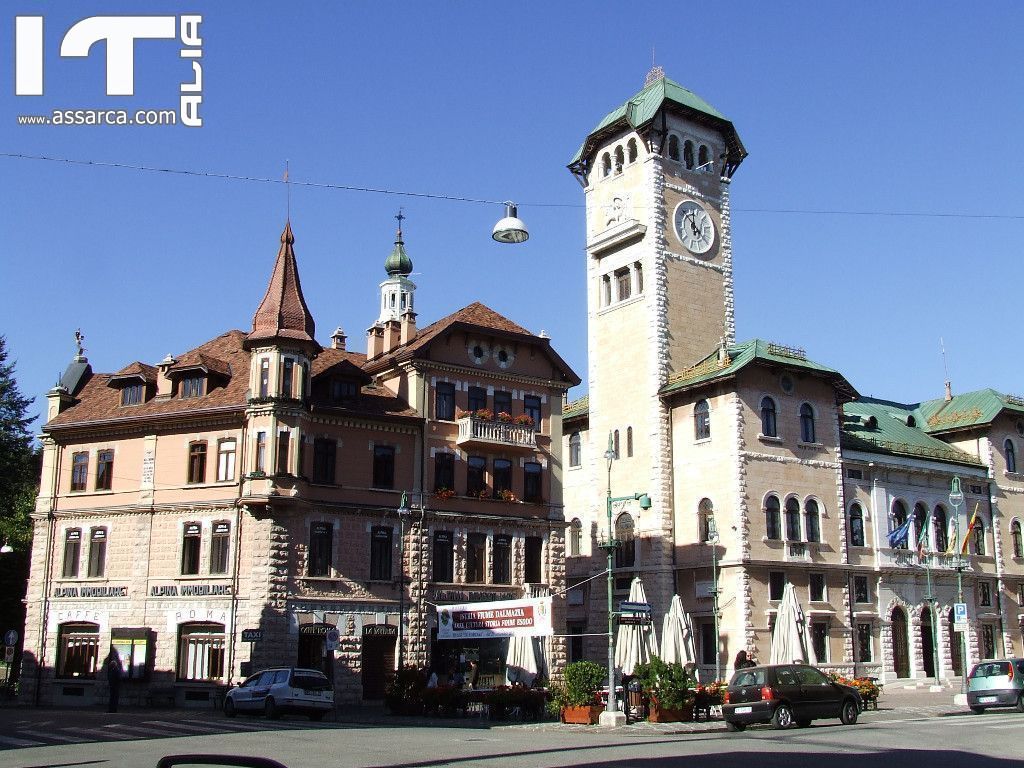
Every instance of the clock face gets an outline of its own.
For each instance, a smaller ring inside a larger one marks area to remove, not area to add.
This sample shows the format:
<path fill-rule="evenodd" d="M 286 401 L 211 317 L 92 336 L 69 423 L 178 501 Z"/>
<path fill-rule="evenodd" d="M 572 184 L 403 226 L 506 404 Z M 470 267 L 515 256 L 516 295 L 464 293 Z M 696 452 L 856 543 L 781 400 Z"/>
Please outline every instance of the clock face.
<path fill-rule="evenodd" d="M 674 218 L 674 227 L 677 236 L 685 248 L 695 254 L 705 254 L 711 249 L 715 238 L 715 226 L 710 214 L 699 204 L 693 201 L 684 201 L 676 207 Z"/>

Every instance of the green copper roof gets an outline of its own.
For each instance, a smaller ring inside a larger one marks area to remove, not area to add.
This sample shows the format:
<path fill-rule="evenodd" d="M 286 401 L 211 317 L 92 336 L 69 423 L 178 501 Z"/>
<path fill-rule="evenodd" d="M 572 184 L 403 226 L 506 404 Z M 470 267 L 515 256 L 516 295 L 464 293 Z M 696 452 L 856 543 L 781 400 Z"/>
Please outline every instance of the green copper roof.
<path fill-rule="evenodd" d="M 981 466 L 981 462 L 975 457 L 928 434 L 916 407 L 888 401 L 866 398 L 844 404 L 841 428 L 841 444 L 844 449 L 928 459 L 965 465 Z"/>
<path fill-rule="evenodd" d="M 606 115 L 590 133 L 569 164 L 570 169 L 577 165 L 593 147 L 603 132 L 628 128 L 638 129 L 650 123 L 664 104 L 672 105 L 694 116 L 716 125 L 725 132 L 730 163 L 738 165 L 747 154 L 732 123 L 722 114 L 698 95 L 668 78 L 660 77 L 619 107 Z"/>
<path fill-rule="evenodd" d="M 401 228 L 397 233 L 394 248 L 385 261 L 385 270 L 389 276 L 400 275 L 407 276 L 413 271 L 413 263 L 405 251 Z"/>
<path fill-rule="evenodd" d="M 916 407 L 922 427 L 929 433 L 941 433 L 988 424 L 1005 410 L 1024 415 L 1024 398 L 1002 394 L 992 389 L 985 389 L 958 395 L 949 400 L 937 399 L 923 402 Z"/>
<path fill-rule="evenodd" d="M 589 395 L 585 395 L 580 398 L 567 404 L 562 413 L 563 421 L 571 419 L 584 417 L 588 415 L 589 411 Z"/>
<path fill-rule="evenodd" d="M 661 394 L 668 394 L 708 382 L 732 376 L 745 367 L 753 363 L 781 365 L 793 369 L 802 370 L 830 378 L 843 395 L 851 399 L 858 396 L 855 390 L 838 371 L 807 359 L 804 350 L 788 347 L 759 339 L 755 339 L 727 347 L 725 357 L 720 359 L 719 349 L 695 365 L 673 375 L 661 390 Z"/>

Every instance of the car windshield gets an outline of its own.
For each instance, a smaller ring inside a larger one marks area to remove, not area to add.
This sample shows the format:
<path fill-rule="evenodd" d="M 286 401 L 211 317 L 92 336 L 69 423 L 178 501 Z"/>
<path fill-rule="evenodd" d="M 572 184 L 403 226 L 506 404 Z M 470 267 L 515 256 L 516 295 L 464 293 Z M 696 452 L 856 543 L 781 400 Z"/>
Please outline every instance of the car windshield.
<path fill-rule="evenodd" d="M 763 686 L 765 682 L 765 673 L 763 669 L 752 669 L 750 670 L 743 670 L 736 673 L 735 674 L 730 685 L 737 687 L 742 687 L 755 685 L 758 686 Z"/>
<path fill-rule="evenodd" d="M 324 675 L 310 672 L 299 672 L 294 675 L 292 681 L 292 686 L 296 688 L 301 688 L 305 690 L 326 690 L 331 688 L 330 683 Z"/>
<path fill-rule="evenodd" d="M 970 678 L 979 678 L 1008 675 L 1010 671 L 1010 662 L 1001 661 L 999 662 L 988 662 L 977 665 L 972 672 Z"/>

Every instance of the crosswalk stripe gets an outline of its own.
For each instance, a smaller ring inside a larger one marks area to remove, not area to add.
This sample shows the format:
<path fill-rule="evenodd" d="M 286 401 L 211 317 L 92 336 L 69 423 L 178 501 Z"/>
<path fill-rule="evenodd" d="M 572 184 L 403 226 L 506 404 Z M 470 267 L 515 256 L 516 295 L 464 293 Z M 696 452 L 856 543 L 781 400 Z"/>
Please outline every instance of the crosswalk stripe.
<path fill-rule="evenodd" d="M 68 731 L 72 733 L 77 733 L 84 734 L 90 737 L 87 741 L 101 741 L 102 739 L 95 729 L 72 727 L 67 727 L 60 729 L 63 731 Z M 133 736 L 120 734 L 112 731 L 101 732 L 103 737 L 111 738 L 121 740 L 128 740 L 138 738 Z"/>
<path fill-rule="evenodd" d="M 45 742 L 33 740 L 4 736 L 0 736 L 0 745 L 6 745 L 18 747 L 26 747 L 45 746 Z"/>
<path fill-rule="evenodd" d="M 167 736 L 168 734 L 161 729 L 119 724 L 111 724 L 102 726 L 107 729 L 114 729 L 131 733 L 137 733 L 147 737 L 160 736 Z"/>
<path fill-rule="evenodd" d="M 987 725 L 986 728 L 993 729 L 1018 729 L 1022 727 L 1022 723 L 1009 723 L 1011 724 L 999 725 Z"/>
<path fill-rule="evenodd" d="M 223 729 L 213 726 L 192 723 L 163 721 L 145 721 L 145 725 L 155 726 L 161 728 L 196 733 L 222 733 Z"/>
<path fill-rule="evenodd" d="M 72 743 L 83 743 L 90 740 L 80 737 L 76 737 L 53 733 L 46 733 L 42 738 L 49 740 L 53 740 L 61 742 Z"/>

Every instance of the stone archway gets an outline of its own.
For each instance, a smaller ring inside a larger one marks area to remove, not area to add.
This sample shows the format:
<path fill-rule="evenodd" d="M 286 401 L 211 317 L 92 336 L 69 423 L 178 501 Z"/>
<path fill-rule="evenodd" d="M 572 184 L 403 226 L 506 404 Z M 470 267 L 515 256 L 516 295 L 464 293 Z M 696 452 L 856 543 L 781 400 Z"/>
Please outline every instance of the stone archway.
<path fill-rule="evenodd" d="M 893 661 L 893 670 L 898 678 L 908 678 L 910 674 L 908 625 L 907 615 L 901 607 L 897 606 L 892 609 L 891 622 Z"/>

